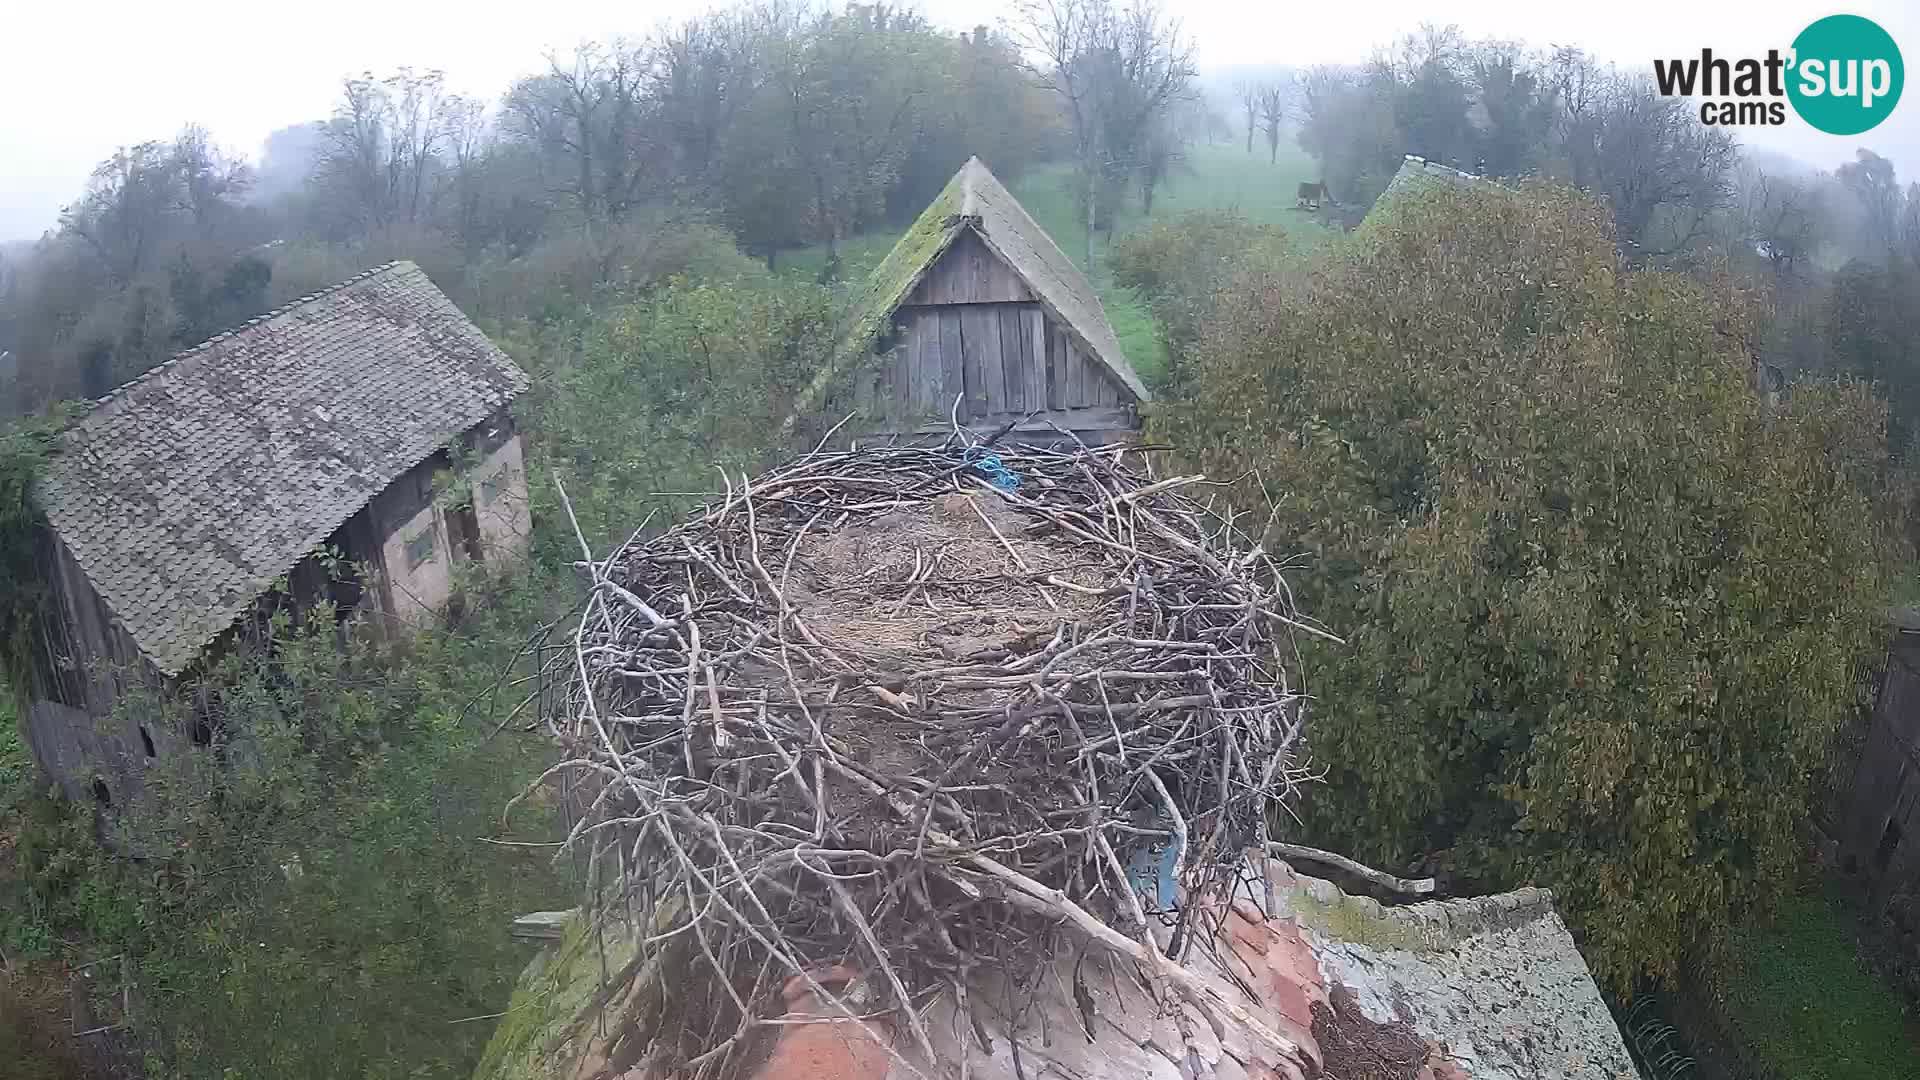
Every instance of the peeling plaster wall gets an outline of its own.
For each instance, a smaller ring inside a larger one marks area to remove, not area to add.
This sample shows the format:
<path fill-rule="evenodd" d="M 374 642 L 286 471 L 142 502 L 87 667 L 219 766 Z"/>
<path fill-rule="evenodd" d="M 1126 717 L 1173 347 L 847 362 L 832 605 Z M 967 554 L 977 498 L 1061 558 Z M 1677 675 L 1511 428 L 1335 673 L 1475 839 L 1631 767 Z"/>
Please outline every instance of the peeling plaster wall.
<path fill-rule="evenodd" d="M 491 564 L 515 562 L 527 552 L 531 538 L 532 520 L 522 441 L 510 416 L 504 409 L 468 434 L 477 461 L 469 475 L 484 562 Z"/>

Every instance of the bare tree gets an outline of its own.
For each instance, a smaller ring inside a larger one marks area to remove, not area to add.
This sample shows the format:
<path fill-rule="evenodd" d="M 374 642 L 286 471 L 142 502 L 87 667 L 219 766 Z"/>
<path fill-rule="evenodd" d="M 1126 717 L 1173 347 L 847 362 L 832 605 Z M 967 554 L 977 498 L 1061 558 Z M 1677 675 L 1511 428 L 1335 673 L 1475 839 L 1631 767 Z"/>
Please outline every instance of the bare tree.
<path fill-rule="evenodd" d="M 206 129 L 196 124 L 188 124 L 175 139 L 171 148 L 172 165 L 178 174 L 182 198 L 199 234 L 205 236 L 221 225 L 221 220 L 252 184 L 252 174 L 246 163 L 223 152 L 213 143 Z"/>
<path fill-rule="evenodd" d="M 1270 151 L 1270 164 L 1277 163 L 1277 150 L 1288 104 L 1288 94 L 1286 84 L 1276 80 L 1260 84 L 1257 88 L 1257 104 L 1260 126 Z"/>
<path fill-rule="evenodd" d="M 424 220 L 431 208 L 432 183 L 440 168 L 454 118 L 466 108 L 459 97 L 445 93 L 442 73 L 433 70 L 420 75 L 405 67 L 383 80 L 369 73 L 346 80 L 334 117 L 324 126 L 324 144 L 314 178 L 328 206 L 352 230 L 362 235 Z"/>
<path fill-rule="evenodd" d="M 1043 87 L 1058 94 L 1065 106 L 1086 205 L 1087 232 L 1083 257 L 1091 267 L 1093 235 L 1101 219 L 1101 191 L 1115 180 L 1154 166 L 1153 134 L 1168 112 L 1188 93 L 1195 74 L 1192 43 L 1182 35 L 1179 21 L 1165 17 L 1157 0 L 1134 0 L 1123 10 L 1109 0 L 1021 0 L 1012 34 L 1028 53 L 1032 72 Z"/>
<path fill-rule="evenodd" d="M 1770 266 L 1778 278 L 1792 278 L 1815 255 L 1827 231 L 1818 194 L 1813 184 L 1777 174 L 1769 174 L 1750 166 L 1741 170 L 1738 215 L 1742 234 L 1739 239 Z"/>
<path fill-rule="evenodd" d="M 1661 96 L 1648 78 L 1609 74 L 1590 93 L 1576 64 L 1578 110 L 1563 98 L 1565 133 L 1562 149 L 1568 180 L 1609 199 L 1622 245 L 1636 262 L 1679 256 L 1705 237 L 1714 214 L 1730 203 L 1734 188 L 1732 170 L 1738 158 L 1738 146 L 1724 129 L 1700 125 L 1685 100 Z"/>
<path fill-rule="evenodd" d="M 80 239 L 101 263 L 114 285 L 125 287 L 149 267 L 182 203 L 178 175 L 168 147 L 156 141 L 122 148 L 94 169 L 82 199 L 62 211 L 62 232 Z"/>
<path fill-rule="evenodd" d="M 508 94 L 504 106 L 517 134 L 534 144 L 559 175 L 553 177 L 554 190 L 573 203 L 589 226 L 616 218 L 639 200 L 657 150 L 652 132 L 646 130 L 650 107 L 642 89 L 648 68 L 638 50 L 618 40 L 609 46 L 582 45 L 565 61 L 550 53 L 547 73 L 520 81 Z"/>
<path fill-rule="evenodd" d="M 1862 244 L 1865 249 L 1879 256 L 1898 248 L 1903 196 L 1892 161 L 1866 148 L 1856 150 L 1856 160 L 1839 167 L 1835 175 L 1843 187 L 1855 197 L 1864 213 Z"/>
<path fill-rule="evenodd" d="M 1261 92 L 1261 84 L 1251 79 L 1243 79 L 1236 82 L 1234 86 L 1235 99 L 1243 111 L 1246 129 L 1246 151 L 1250 156 L 1253 151 L 1253 141 L 1258 117 Z"/>

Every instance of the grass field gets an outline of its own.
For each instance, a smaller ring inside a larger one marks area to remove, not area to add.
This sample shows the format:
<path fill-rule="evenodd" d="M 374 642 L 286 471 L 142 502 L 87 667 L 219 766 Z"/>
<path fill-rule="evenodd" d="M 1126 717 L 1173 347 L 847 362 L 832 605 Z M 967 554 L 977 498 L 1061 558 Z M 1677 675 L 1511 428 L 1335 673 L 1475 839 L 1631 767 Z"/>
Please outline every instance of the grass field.
<path fill-rule="evenodd" d="M 1307 239 L 1328 235 L 1325 229 L 1294 208 L 1295 184 L 1318 176 L 1316 163 L 1289 140 L 1284 140 L 1277 161 L 1270 163 L 1264 146 L 1249 156 L 1241 143 L 1196 146 L 1189 150 L 1188 167 L 1157 191 L 1151 221 L 1195 210 L 1235 209 L 1255 222 L 1278 225 Z M 1087 269 L 1128 359 L 1151 385 L 1165 369 L 1165 352 L 1150 312 L 1141 300 L 1114 284 L 1103 258 L 1112 238 L 1122 237 L 1150 220 L 1140 209 L 1137 192 L 1123 208 L 1111 236 L 1096 233 L 1092 267 Z M 1033 171 L 1012 185 L 1015 196 L 1069 257 L 1084 265 L 1086 227 L 1070 185 L 1071 169 L 1057 163 Z M 851 281 L 863 277 L 891 249 L 903 224 L 862 234 L 842 245 L 843 268 Z M 823 248 L 810 248 L 784 255 L 781 264 L 787 273 L 816 277 L 826 260 Z"/>
<path fill-rule="evenodd" d="M 1721 1006 L 1737 1037 L 1773 1076 L 1798 1080 L 1920 1080 L 1920 1057 L 1896 992 L 1862 966 L 1856 951 L 1852 913 L 1841 898 L 1816 889 L 1791 898 L 1771 925 L 1743 930 L 1737 935 L 1733 968 L 1720 979 L 1726 999 Z"/>

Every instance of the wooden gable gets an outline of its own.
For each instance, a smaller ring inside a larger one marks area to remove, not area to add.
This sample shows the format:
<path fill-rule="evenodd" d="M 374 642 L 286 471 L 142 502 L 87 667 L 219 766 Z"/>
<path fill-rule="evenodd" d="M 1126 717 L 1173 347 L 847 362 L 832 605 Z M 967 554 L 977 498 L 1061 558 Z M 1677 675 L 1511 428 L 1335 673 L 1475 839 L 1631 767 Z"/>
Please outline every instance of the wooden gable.
<path fill-rule="evenodd" d="M 944 430 L 953 418 L 956 397 L 961 423 L 993 427 L 1038 412 L 1057 425 L 1097 437 L 1132 429 L 1134 395 L 1058 321 L 1016 270 L 971 230 L 963 231 L 891 315 L 892 332 L 882 342 L 888 360 L 875 366 L 856 389 L 861 411 L 883 419 L 882 429 L 897 432 Z"/>
<path fill-rule="evenodd" d="M 971 229 L 962 231 L 945 253 L 930 266 L 920 282 L 902 302 L 901 307 L 912 306 L 1006 302 L 1036 302 L 1036 297 L 1016 271 L 988 247 Z"/>

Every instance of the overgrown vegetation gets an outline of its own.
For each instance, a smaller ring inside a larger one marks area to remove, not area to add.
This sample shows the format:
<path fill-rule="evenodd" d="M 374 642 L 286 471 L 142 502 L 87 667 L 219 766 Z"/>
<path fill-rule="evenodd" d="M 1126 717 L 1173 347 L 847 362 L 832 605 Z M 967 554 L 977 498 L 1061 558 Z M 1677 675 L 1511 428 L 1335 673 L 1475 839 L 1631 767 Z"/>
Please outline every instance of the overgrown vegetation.
<path fill-rule="evenodd" d="M 1306 803 L 1308 829 L 1331 845 L 1397 867 L 1423 860 L 1482 885 L 1551 884 L 1597 972 L 1619 988 L 1710 953 L 1747 909 L 1776 899 L 1791 879 L 1810 782 L 1843 715 L 1857 702 L 1857 668 L 1878 642 L 1892 550 L 1883 500 L 1884 409 L 1856 384 L 1802 385 L 1776 410 L 1752 389 L 1750 300 L 1728 282 L 1618 269 L 1606 208 L 1576 193 L 1535 187 L 1522 194 L 1444 189 L 1410 200 L 1359 246 L 1324 259 L 1298 281 L 1254 273 L 1228 290 L 1196 352 L 1193 397 L 1168 409 L 1157 430 L 1215 476 L 1248 476 L 1235 490 L 1269 520 L 1273 544 L 1317 559 L 1307 607 L 1348 638 L 1346 647 L 1317 650 L 1312 749 L 1328 780 Z"/>
<path fill-rule="evenodd" d="M 455 1021 L 497 1011 L 527 954 L 506 937 L 507 922 L 522 911 L 565 905 L 569 892 L 541 848 L 507 849 L 482 842 L 502 835 L 500 809 L 529 779 L 530 737 L 500 723 L 519 690 L 498 684 L 527 626 L 547 614 L 544 589 L 498 589 L 489 606 L 462 629 L 428 633 L 411 642 L 403 663 L 357 646 L 341 652 L 331 629 L 297 630 L 283 620 L 275 626 L 272 654 L 233 655 L 207 677 L 220 702 L 210 752 L 170 754 L 147 775 L 145 814 L 115 826 L 112 841 L 136 860 L 97 847 L 91 809 L 38 799 L 25 804 L 13 855 L 16 873 L 0 875 L 0 938 L 16 961 L 61 953 L 64 941 L 84 942 L 84 953 L 50 957 L 74 963 L 126 952 L 136 992 L 136 1040 L 151 1076 L 463 1077 L 489 1034 L 488 1023 Z M 162 715 L 175 727 L 163 745 L 186 745 L 194 718 L 177 704 L 133 700 L 151 726 Z M 534 809 L 520 825 L 543 840 L 552 826 Z"/>
<path fill-rule="evenodd" d="M 23 670 L 34 643 L 40 607 L 47 592 L 38 569 L 36 542 L 45 518 L 33 499 L 33 486 L 55 431 L 55 420 L 51 419 L 0 426 L 0 670 Z"/>
<path fill-rule="evenodd" d="M 1855 948 L 1853 916 L 1843 899 L 1816 886 L 1791 896 L 1780 905 L 1777 918 L 1737 930 L 1716 1004 L 1749 1054 L 1772 1076 L 1797 1080 L 1910 1080 L 1920 1074 L 1911 1045 L 1908 1020 L 1896 995 L 1864 968 Z"/>

